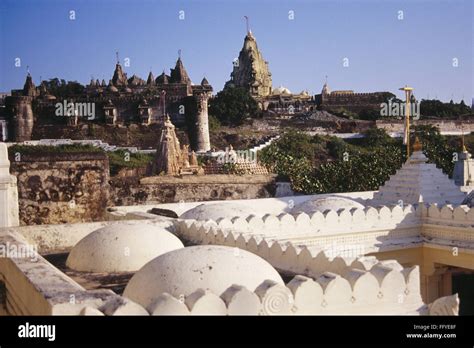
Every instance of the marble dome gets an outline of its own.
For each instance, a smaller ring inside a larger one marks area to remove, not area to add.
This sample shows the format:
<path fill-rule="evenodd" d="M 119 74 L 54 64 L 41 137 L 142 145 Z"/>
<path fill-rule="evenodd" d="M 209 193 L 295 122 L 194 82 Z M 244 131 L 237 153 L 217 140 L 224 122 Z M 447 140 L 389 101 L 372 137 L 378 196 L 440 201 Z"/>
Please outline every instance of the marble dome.
<path fill-rule="evenodd" d="M 272 91 L 272 94 L 275 95 L 291 95 L 291 91 L 288 88 L 281 86 Z"/>
<path fill-rule="evenodd" d="M 219 203 L 215 203 L 201 204 L 183 213 L 180 217 L 181 219 L 185 219 L 206 220 L 211 219 L 215 221 L 220 218 L 231 218 L 237 216 L 248 216 L 253 214 L 256 215 L 255 209 L 247 205 L 232 202 L 231 204 L 226 202 L 225 204 Z"/>
<path fill-rule="evenodd" d="M 182 242 L 174 235 L 161 226 L 142 223 L 136 224 L 124 223 L 110 225 L 99 229 L 89 234 L 77 243 L 71 251 L 67 259 L 66 264 L 69 268 L 79 271 L 98 272 L 126 272 L 137 271 L 148 262 L 158 256 L 173 250 L 179 249 L 184 247 Z"/>
<path fill-rule="evenodd" d="M 366 208 L 363 205 L 352 199 L 342 197 L 334 196 L 323 198 L 319 198 L 306 201 L 296 205 L 294 207 L 291 211 L 292 214 L 304 213 L 311 214 L 318 211 L 323 212 L 327 210 L 334 210 L 358 208 L 362 209 Z"/>
<path fill-rule="evenodd" d="M 170 294 L 177 298 L 189 295 L 200 288 L 210 291 L 219 296 L 234 284 L 245 286 L 248 290 L 253 291 L 263 282 L 268 279 L 284 285 L 282 279 L 276 270 L 264 259 L 250 252 L 241 249 L 225 246 L 206 245 L 202 246 L 192 246 L 170 252 L 155 258 L 144 266 L 131 278 L 122 295 L 146 307 L 149 306 L 158 296 L 165 292 Z"/>

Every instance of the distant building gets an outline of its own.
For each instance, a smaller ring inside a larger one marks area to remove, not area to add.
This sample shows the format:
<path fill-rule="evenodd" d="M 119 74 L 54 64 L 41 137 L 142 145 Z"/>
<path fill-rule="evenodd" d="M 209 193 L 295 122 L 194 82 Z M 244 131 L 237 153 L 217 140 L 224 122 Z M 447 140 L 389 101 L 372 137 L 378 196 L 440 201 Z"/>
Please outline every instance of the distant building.
<path fill-rule="evenodd" d="M 315 95 L 314 101 L 320 108 L 332 110 L 343 108 L 351 111 L 358 112 L 367 109 L 380 109 L 380 104 L 386 102 L 391 98 L 396 96 L 389 92 L 358 93 L 357 93 L 352 90 L 341 90 L 331 91 L 327 83 L 327 81 L 323 86 L 321 94 Z"/>
<path fill-rule="evenodd" d="M 302 112 L 308 112 L 317 108 L 330 109 L 344 108 L 353 111 L 358 111 L 374 108 L 380 109 L 380 104 L 384 102 L 394 95 L 388 92 L 362 93 L 355 93 L 351 90 L 345 91 L 330 91 L 326 82 L 324 85 L 321 94 L 311 95 L 305 90 L 297 94 L 292 93 L 286 88 L 282 86 L 275 88 L 272 87 L 272 75 L 270 71 L 268 62 L 264 60 L 262 53 L 259 51 L 255 37 L 249 29 L 244 40 L 244 44 L 238 58 L 234 61 L 234 65 L 230 80 L 225 84 L 225 88 L 240 87 L 247 89 L 252 96 L 258 103 L 260 109 L 272 112 L 278 115 L 290 115 Z"/>

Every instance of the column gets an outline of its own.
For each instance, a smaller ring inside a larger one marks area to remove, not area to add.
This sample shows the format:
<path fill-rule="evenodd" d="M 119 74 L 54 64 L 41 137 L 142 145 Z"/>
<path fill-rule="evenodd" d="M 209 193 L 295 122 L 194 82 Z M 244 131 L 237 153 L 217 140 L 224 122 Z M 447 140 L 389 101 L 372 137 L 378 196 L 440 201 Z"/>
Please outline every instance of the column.
<path fill-rule="evenodd" d="M 0 227 L 11 227 L 20 225 L 19 224 L 18 191 L 17 190 L 17 178 L 9 173 L 10 163 L 8 159 L 8 153 L 6 143 L 0 143 Z"/>

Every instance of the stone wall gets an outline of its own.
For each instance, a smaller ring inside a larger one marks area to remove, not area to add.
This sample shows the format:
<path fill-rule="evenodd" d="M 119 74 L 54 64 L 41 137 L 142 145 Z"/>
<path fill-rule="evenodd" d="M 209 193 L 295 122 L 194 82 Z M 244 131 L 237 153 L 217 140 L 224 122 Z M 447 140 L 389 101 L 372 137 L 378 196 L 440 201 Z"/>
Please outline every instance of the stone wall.
<path fill-rule="evenodd" d="M 17 176 L 20 217 L 20 224 L 24 225 L 39 224 L 53 224 L 104 220 L 109 194 L 109 169 L 108 158 L 105 153 L 61 153 L 39 154 L 20 154 L 12 154 L 10 159 L 11 165 L 11 174 Z"/>
<path fill-rule="evenodd" d="M 161 176 L 149 177 L 140 179 L 130 178 L 115 178 L 111 180 L 111 196 L 110 194 L 111 205 L 128 205 L 162 203 L 240 199 L 265 198 L 274 197 L 276 189 L 275 177 L 270 175 L 206 175 L 204 176 L 185 176 L 181 178 Z"/>
<path fill-rule="evenodd" d="M 443 132 L 459 132 L 463 131 L 467 134 L 474 131 L 474 121 L 468 120 L 450 120 L 428 119 L 421 120 L 416 120 L 412 121 L 412 126 L 423 125 L 432 125 L 437 127 Z M 392 120 L 388 121 L 384 120 L 376 120 L 376 127 L 384 129 L 388 132 L 403 132 L 404 126 L 404 120 Z"/>

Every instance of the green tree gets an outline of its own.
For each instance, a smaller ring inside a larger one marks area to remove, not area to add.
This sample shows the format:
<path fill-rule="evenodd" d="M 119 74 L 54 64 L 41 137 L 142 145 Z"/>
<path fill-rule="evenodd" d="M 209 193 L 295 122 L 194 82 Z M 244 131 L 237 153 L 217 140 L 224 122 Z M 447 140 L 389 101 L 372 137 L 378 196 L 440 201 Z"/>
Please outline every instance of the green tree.
<path fill-rule="evenodd" d="M 255 117 L 258 113 L 258 105 L 247 90 L 243 88 L 227 88 L 217 94 L 214 98 L 209 101 L 209 114 L 217 118 L 221 124 L 231 126 L 237 126 L 242 124 L 247 118 Z"/>
<path fill-rule="evenodd" d="M 415 136 L 417 136 L 421 142 L 423 147 L 423 151 L 431 163 L 435 163 L 438 167 L 442 169 L 445 174 L 451 176 L 454 168 L 453 154 L 459 150 L 454 147 L 449 145 L 445 136 L 442 135 L 437 127 L 430 125 L 421 125 L 415 127 Z"/>
<path fill-rule="evenodd" d="M 393 144 L 393 142 L 392 138 L 388 135 L 384 129 L 373 127 L 374 128 L 370 128 L 363 133 L 365 137 L 364 136 L 363 143 L 365 146 L 372 147 L 376 147 L 380 146 Z"/>
<path fill-rule="evenodd" d="M 76 81 L 70 81 L 66 82 L 65 80 L 61 80 L 57 78 L 53 78 L 48 81 L 43 81 L 43 83 L 51 94 L 61 98 L 71 97 L 72 96 L 80 95 L 84 92 L 85 87 Z"/>

